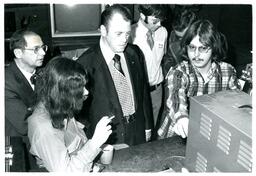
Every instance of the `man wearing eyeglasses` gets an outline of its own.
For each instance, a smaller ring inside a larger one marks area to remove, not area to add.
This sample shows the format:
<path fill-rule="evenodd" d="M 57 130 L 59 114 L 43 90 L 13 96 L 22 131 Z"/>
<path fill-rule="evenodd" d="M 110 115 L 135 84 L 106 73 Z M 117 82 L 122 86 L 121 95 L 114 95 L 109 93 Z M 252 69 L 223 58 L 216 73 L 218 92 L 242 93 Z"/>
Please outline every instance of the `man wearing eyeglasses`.
<path fill-rule="evenodd" d="M 179 135 L 184 138 L 187 137 L 188 131 L 189 116 L 188 113 L 189 97 L 214 93 L 218 91 L 232 89 L 239 89 L 239 86 L 235 69 L 230 64 L 220 61 L 226 58 L 227 46 L 225 36 L 218 32 L 209 20 L 198 20 L 192 24 L 190 28 L 188 29 L 181 42 L 182 55 L 179 64 L 173 68 L 171 68 L 167 74 L 166 78 L 168 89 L 168 97 L 166 103 L 167 107 L 167 111 L 163 119 L 162 119 L 160 127 L 157 132 L 159 139 L 173 136 L 174 135 Z"/>
<path fill-rule="evenodd" d="M 47 50 L 47 46 L 43 44 L 41 37 L 37 34 L 31 31 L 23 30 L 19 30 L 14 33 L 10 39 L 10 43 L 9 46 L 14 55 L 14 61 L 10 62 L 5 68 L 5 136 L 21 136 L 26 144 L 27 136 L 27 123 L 26 119 L 32 112 L 36 99 L 34 89 L 34 84 L 31 80 L 32 75 L 36 72 L 36 68 L 42 66 L 45 54 Z"/>
<path fill-rule="evenodd" d="M 150 86 L 150 90 L 154 121 L 154 126 L 156 126 L 157 120 L 160 115 L 160 110 L 162 106 L 163 90 L 162 83 L 164 79 L 163 77 L 163 73 L 161 65 L 162 59 L 166 52 L 167 46 L 167 38 L 168 34 L 165 27 L 161 26 L 161 22 L 166 18 L 166 6 L 158 4 L 145 4 L 137 6 L 140 13 L 140 18 L 137 23 L 132 26 L 131 39 L 131 43 L 138 45 L 143 52 L 145 59 L 148 77 L 148 81 Z"/>

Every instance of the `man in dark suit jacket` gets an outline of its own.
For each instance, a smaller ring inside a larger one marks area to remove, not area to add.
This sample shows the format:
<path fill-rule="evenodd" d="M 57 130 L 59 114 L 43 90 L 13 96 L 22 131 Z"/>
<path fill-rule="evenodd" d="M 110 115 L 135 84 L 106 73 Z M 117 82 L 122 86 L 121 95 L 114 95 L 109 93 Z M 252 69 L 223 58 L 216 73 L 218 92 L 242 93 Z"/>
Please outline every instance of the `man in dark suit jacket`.
<path fill-rule="evenodd" d="M 113 144 L 123 144 L 134 145 L 146 142 L 150 139 L 153 122 L 152 111 L 150 102 L 149 87 L 147 81 L 147 77 L 144 66 L 145 64 L 143 55 L 140 49 L 134 45 L 127 44 L 131 29 L 131 16 L 129 10 L 120 5 L 113 5 L 104 11 L 101 16 L 101 36 L 99 44 L 95 47 L 90 49 L 80 56 L 78 62 L 82 64 L 88 73 L 88 85 L 89 95 L 88 99 L 85 103 L 82 112 L 89 116 L 89 122 L 91 123 L 87 133 L 90 137 L 97 123 L 102 116 L 109 115 L 114 115 L 115 117 L 112 121 L 112 127 L 113 133 L 107 142 Z M 117 90 L 118 88 L 114 79 L 113 75 L 116 70 L 113 70 L 115 64 L 112 58 L 113 58 L 115 54 L 118 54 L 120 58 L 124 76 L 128 82 L 127 99 L 131 97 L 132 103 L 132 108 L 128 113 L 124 111 L 121 98 Z"/>
<path fill-rule="evenodd" d="M 9 64 L 5 66 L 5 136 L 22 136 L 22 137 L 27 135 L 27 125 L 26 118 L 31 114 L 33 105 L 35 104 L 35 99 L 34 86 L 30 79 L 35 72 L 37 67 L 41 66 L 43 64 L 43 60 L 48 46 L 44 46 L 40 36 L 32 31 L 20 30 L 13 34 L 10 40 L 10 48 L 13 52 L 15 56 L 14 61 Z"/>

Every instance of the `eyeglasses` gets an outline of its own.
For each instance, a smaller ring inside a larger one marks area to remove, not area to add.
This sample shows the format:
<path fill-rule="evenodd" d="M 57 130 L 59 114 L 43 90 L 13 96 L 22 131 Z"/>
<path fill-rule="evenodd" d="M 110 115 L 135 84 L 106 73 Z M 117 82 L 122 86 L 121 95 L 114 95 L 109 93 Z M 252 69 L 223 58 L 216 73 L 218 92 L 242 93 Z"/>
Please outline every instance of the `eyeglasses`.
<path fill-rule="evenodd" d="M 43 45 L 41 46 L 36 46 L 36 47 L 32 49 L 33 48 L 26 48 L 23 50 L 30 50 L 34 51 L 35 54 L 38 54 L 41 48 L 45 53 L 46 53 L 48 49 L 48 46 L 47 45 Z"/>
<path fill-rule="evenodd" d="M 188 52 L 194 52 L 198 49 L 199 52 L 202 53 L 207 53 L 211 48 L 207 46 L 203 46 L 197 47 L 193 45 L 189 44 L 191 45 L 187 45 Z"/>

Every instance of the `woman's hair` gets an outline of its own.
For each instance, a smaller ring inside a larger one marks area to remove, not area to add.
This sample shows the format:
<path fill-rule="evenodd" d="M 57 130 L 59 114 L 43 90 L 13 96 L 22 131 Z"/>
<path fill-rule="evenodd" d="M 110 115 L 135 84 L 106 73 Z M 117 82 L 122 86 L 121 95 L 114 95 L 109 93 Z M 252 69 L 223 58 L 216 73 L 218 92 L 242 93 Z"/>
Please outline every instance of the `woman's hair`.
<path fill-rule="evenodd" d="M 51 118 L 53 127 L 58 129 L 62 129 L 64 127 L 63 122 L 64 119 L 73 117 L 74 113 L 75 113 L 81 110 L 83 103 L 83 93 L 86 82 L 86 73 L 82 66 L 78 63 L 70 59 L 64 57 L 58 56 L 49 61 L 49 62 L 43 70 L 40 75 L 37 79 L 36 86 L 37 99 L 37 103 L 42 102 L 45 106 L 49 113 Z"/>
<path fill-rule="evenodd" d="M 204 45 L 210 47 L 212 50 L 212 59 L 216 61 L 218 60 L 222 60 L 226 58 L 228 46 L 227 44 L 226 37 L 221 33 L 217 31 L 217 30 L 209 20 L 199 20 L 194 22 L 186 32 L 184 36 L 181 41 L 181 51 L 183 56 L 187 56 L 187 45 L 189 45 L 192 40 L 198 35 L 199 37 L 200 42 Z"/>

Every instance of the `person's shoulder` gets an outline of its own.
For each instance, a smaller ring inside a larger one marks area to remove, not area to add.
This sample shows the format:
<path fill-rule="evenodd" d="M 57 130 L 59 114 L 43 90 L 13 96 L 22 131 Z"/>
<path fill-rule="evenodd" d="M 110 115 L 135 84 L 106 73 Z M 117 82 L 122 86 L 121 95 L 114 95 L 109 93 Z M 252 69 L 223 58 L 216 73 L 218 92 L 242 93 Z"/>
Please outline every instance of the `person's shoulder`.
<path fill-rule="evenodd" d="M 175 66 L 174 67 L 173 69 L 176 70 L 184 71 L 184 72 L 190 68 L 191 66 L 191 65 L 188 61 L 184 60 L 180 62 Z"/>
<path fill-rule="evenodd" d="M 166 35 L 168 34 L 167 30 L 164 26 L 160 26 L 157 30 L 159 34 L 160 33 Z"/>
<path fill-rule="evenodd" d="M 4 70 L 5 68 L 5 83 L 10 82 L 10 81 L 13 82 L 13 81 L 18 82 L 16 81 L 18 67 L 15 68 L 15 63 L 13 62 L 9 62 L 11 63 L 5 64 Z M 16 68 L 17 70 L 15 70 Z"/>
<path fill-rule="evenodd" d="M 50 135 L 54 135 L 56 132 L 52 125 L 50 118 L 46 113 L 38 112 L 38 110 L 35 110 L 32 115 L 28 117 L 28 137 L 29 137 L 31 141 L 37 141 L 41 139 L 43 137 L 50 137 Z"/>
<path fill-rule="evenodd" d="M 51 121 L 49 115 L 41 106 L 37 106 L 34 111 L 31 115 L 31 116 L 28 117 L 28 122 L 29 126 L 35 129 L 35 130 L 50 129 L 51 129 L 52 123 L 51 125 Z"/>
<path fill-rule="evenodd" d="M 170 69 L 166 77 L 170 77 L 172 75 L 180 75 L 180 76 L 184 75 L 188 75 L 187 73 L 189 69 L 190 66 L 188 61 L 183 61 L 179 63 Z"/>
<path fill-rule="evenodd" d="M 136 53 L 141 52 L 141 49 L 139 48 L 140 47 L 135 44 L 128 43 L 125 51 L 128 52 L 132 52 Z"/>
<path fill-rule="evenodd" d="M 90 47 L 79 57 L 81 57 L 89 55 L 95 54 L 96 49 L 97 51 L 98 45 L 94 45 Z"/>
<path fill-rule="evenodd" d="M 15 64 L 13 60 L 12 62 L 10 62 L 4 65 L 5 72 L 11 72 L 13 68 L 14 63 Z"/>
<path fill-rule="evenodd" d="M 95 46 L 94 44 L 91 48 L 90 46 L 82 55 L 81 53 L 80 57 L 76 60 L 80 63 L 87 62 L 94 59 L 94 58 L 96 54 L 99 50 L 99 45 L 97 44 Z"/>
<path fill-rule="evenodd" d="M 157 29 L 160 30 L 162 32 L 166 32 L 167 34 L 167 29 L 163 26 L 161 26 Z"/>
<path fill-rule="evenodd" d="M 234 69 L 234 68 L 231 64 L 226 62 L 221 61 L 217 63 L 219 64 L 221 68 L 226 69 Z"/>

